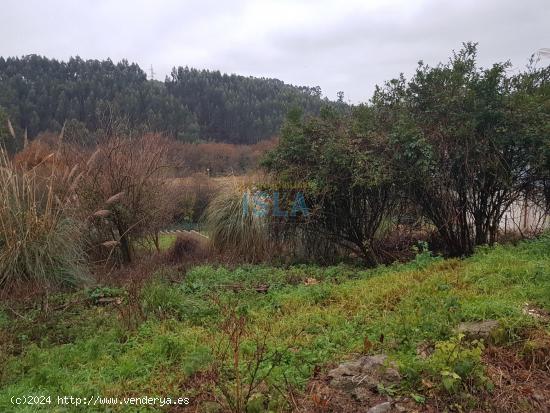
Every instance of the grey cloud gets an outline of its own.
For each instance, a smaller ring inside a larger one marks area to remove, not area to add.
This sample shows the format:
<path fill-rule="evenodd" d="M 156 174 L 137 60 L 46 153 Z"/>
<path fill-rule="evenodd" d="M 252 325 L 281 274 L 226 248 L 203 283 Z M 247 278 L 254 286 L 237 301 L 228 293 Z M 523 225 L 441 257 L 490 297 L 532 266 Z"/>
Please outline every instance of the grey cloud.
<path fill-rule="evenodd" d="M 452 49 L 459 49 L 462 42 L 471 40 L 480 42 L 480 62 L 486 66 L 496 61 L 511 60 L 517 67 L 525 64 L 530 54 L 543 47 L 550 47 L 550 5 L 547 0 L 505 0 L 467 1 L 427 0 L 416 2 L 401 0 L 347 1 L 313 0 L 219 1 L 211 0 L 163 1 L 131 0 L 109 1 L 82 0 L 22 1 L 8 0 L 3 2 L 0 29 L 0 55 L 5 56 L 35 53 L 62 59 L 79 54 L 84 58 L 106 58 L 135 60 L 146 70 L 153 64 L 157 78 L 163 79 L 173 66 L 186 65 L 256 76 L 276 77 L 293 84 L 321 86 L 325 94 L 333 98 L 338 90 L 345 90 L 347 98 L 355 102 L 367 100 L 371 96 L 374 86 L 403 72 L 411 74 L 420 58 L 431 65 L 447 59 Z"/>

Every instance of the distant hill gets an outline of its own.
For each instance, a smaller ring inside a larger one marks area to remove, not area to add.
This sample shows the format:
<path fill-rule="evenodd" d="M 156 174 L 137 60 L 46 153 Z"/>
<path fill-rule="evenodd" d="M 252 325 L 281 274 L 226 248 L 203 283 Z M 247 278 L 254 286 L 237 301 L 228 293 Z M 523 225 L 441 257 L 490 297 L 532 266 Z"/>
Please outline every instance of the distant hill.
<path fill-rule="evenodd" d="M 44 131 L 59 131 L 66 121 L 66 130 L 79 139 L 92 140 L 97 133 L 110 132 L 115 129 L 162 131 L 182 141 L 207 140 L 231 143 L 253 143 L 272 136 L 277 132 L 289 109 L 299 107 L 306 113 L 317 113 L 324 104 L 333 104 L 322 97 L 320 88 L 292 86 L 276 79 L 257 78 L 223 74 L 218 71 L 198 70 L 185 67 L 174 68 L 171 75 L 163 82 L 148 79 L 144 71 L 136 64 L 124 60 L 116 64 L 110 60 L 86 60 L 76 57 L 64 62 L 35 55 L 20 57 L 0 58 L 0 106 L 10 117 L 15 127 L 21 130 L 27 129 L 31 138 Z"/>

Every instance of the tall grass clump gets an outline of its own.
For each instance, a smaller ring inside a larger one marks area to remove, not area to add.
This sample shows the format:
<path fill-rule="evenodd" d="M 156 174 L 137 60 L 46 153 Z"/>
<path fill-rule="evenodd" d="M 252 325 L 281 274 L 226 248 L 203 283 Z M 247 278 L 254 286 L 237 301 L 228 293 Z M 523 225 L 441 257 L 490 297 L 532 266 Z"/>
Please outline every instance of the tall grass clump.
<path fill-rule="evenodd" d="M 59 285 L 74 284 L 84 273 L 84 249 L 81 241 L 79 224 L 70 217 L 70 211 L 76 201 L 73 191 L 78 179 L 75 169 L 70 170 L 57 162 L 57 153 L 52 153 L 43 158 L 37 165 L 28 170 L 15 166 L 8 156 L 4 148 L 0 147 L 0 287 L 8 289 L 24 282 L 32 282 L 46 289 Z"/>
<path fill-rule="evenodd" d="M 256 262 L 268 258 L 273 246 L 270 240 L 269 234 L 268 219 L 255 211 L 255 204 L 252 200 L 255 194 L 251 189 L 241 188 L 237 185 L 233 185 L 225 189 L 220 190 L 216 197 L 210 203 L 206 211 L 205 218 L 207 230 L 210 237 L 212 247 L 223 254 L 238 256 L 245 261 Z"/>

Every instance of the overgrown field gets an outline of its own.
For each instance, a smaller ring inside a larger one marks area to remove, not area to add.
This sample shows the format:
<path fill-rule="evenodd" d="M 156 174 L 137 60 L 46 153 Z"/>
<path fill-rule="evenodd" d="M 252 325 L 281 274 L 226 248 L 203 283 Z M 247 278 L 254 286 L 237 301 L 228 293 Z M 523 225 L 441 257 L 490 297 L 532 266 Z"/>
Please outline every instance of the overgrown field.
<path fill-rule="evenodd" d="M 356 357 L 360 353 L 384 353 L 395 360 L 404 379 L 396 388 L 379 390 L 383 393 L 416 399 L 420 410 L 441 397 L 461 405 L 466 411 L 498 395 L 499 383 L 492 383 L 485 357 L 475 352 L 482 346 L 457 344 L 455 329 L 461 321 L 499 320 L 501 327 L 494 339 L 496 346 L 526 357 L 550 334 L 546 317 L 533 316 L 525 308 L 550 311 L 550 236 L 512 246 L 500 246 L 479 250 L 467 260 L 445 260 L 422 252 L 411 263 L 367 270 L 343 265 L 331 267 L 299 266 L 283 268 L 244 266 L 233 269 L 209 266 L 194 267 L 184 275 L 173 266 L 161 270 L 139 287 L 116 288 L 106 285 L 50 297 L 49 311 L 40 310 L 38 302 L 33 308 L 0 307 L 0 412 L 36 411 L 35 406 L 12 406 L 11 396 L 40 395 L 86 397 L 100 395 L 104 397 L 145 396 L 190 397 L 192 409 L 219 411 L 219 406 L 248 406 L 248 411 L 290 411 L 298 399 L 304 406 L 312 396 L 308 386 L 313 376 L 319 377 L 341 360 Z M 180 408 L 106 406 L 51 406 L 44 406 L 42 411 L 184 411 Z M 418 354 L 418 347 L 427 344 L 437 344 L 435 353 L 425 359 Z"/>

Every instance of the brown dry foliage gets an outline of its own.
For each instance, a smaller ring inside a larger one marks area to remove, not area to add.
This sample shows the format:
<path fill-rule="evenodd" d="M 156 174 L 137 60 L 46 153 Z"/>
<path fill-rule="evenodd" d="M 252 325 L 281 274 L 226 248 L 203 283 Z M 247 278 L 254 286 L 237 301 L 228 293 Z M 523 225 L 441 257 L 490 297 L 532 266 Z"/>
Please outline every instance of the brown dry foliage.
<path fill-rule="evenodd" d="M 205 242 L 201 242 L 195 237 L 185 234 L 180 234 L 176 239 L 173 246 L 167 251 L 166 256 L 167 261 L 174 264 L 177 263 L 197 263 L 205 261 L 209 255 L 208 247 Z"/>
<path fill-rule="evenodd" d="M 220 187 L 219 183 L 215 180 L 202 173 L 196 173 L 184 178 L 177 178 L 167 181 L 166 188 L 172 195 L 172 199 L 175 204 L 173 221 L 185 221 L 198 222 L 202 217 L 208 205 Z"/>
<path fill-rule="evenodd" d="M 550 335 L 543 330 L 533 330 L 526 333 L 524 340 L 511 346 L 505 347 L 489 347 L 484 354 L 484 361 L 487 366 L 487 372 L 489 377 L 494 384 L 495 388 L 491 394 L 487 395 L 492 411 L 505 412 L 550 412 Z"/>
<path fill-rule="evenodd" d="M 216 176 L 227 174 L 240 174 L 258 168 L 260 160 L 264 153 L 275 146 L 277 142 L 276 137 L 253 145 L 241 145 L 221 143 L 185 143 L 173 142 L 170 151 L 172 163 L 177 166 L 174 170 L 175 176 L 183 176 L 198 172 Z"/>
<path fill-rule="evenodd" d="M 158 233 L 170 220 L 175 206 L 165 184 L 168 165 L 167 156 L 169 145 L 168 141 L 160 135 L 146 135 L 137 139 L 113 138 L 105 141 L 97 148 L 90 161 L 86 161 L 86 172 L 78 189 L 79 198 L 83 219 L 88 219 L 91 224 L 90 236 L 92 240 L 92 246 L 98 246 L 95 251 L 97 258 L 102 259 L 117 257 L 124 263 L 132 262 L 134 254 L 133 244 L 138 238 L 149 237 L 158 240 Z M 106 241 L 119 241 L 117 251 L 100 248 Z M 109 210 L 110 214 L 96 215 L 99 210 Z"/>

